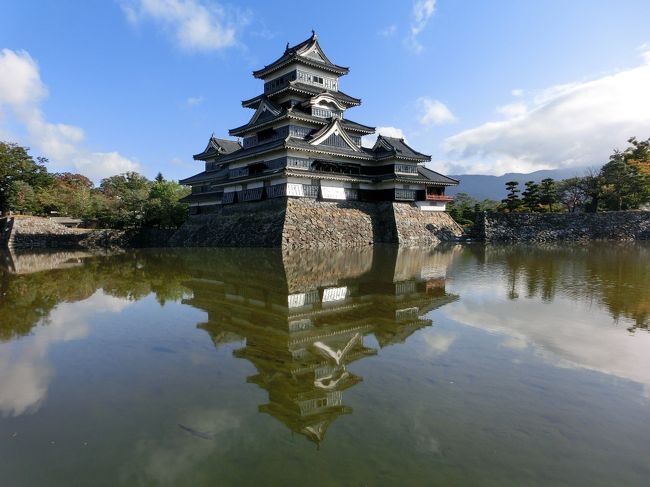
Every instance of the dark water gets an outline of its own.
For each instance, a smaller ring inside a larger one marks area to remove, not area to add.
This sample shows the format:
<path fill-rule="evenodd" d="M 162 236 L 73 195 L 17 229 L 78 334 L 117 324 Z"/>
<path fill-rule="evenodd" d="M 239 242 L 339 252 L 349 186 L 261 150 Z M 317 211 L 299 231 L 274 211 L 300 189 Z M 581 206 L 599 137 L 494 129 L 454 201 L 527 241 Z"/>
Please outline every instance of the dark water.
<path fill-rule="evenodd" d="M 282 254 L 278 251 L 195 250 L 130 252 L 109 257 L 66 253 L 5 256 L 0 288 L 0 486 L 220 485 L 559 485 L 650 486 L 650 246 L 605 244 L 576 247 L 456 247 L 432 251 L 379 248 L 354 251 Z"/>

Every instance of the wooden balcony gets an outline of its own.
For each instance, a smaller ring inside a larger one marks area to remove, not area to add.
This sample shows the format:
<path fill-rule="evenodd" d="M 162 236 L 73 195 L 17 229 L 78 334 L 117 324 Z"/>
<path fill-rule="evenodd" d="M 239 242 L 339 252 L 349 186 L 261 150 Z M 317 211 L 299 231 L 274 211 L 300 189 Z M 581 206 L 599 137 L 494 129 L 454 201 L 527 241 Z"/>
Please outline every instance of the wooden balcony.
<path fill-rule="evenodd" d="M 444 195 L 426 194 L 426 201 L 431 201 L 448 202 L 452 202 L 454 198 L 451 196 Z"/>

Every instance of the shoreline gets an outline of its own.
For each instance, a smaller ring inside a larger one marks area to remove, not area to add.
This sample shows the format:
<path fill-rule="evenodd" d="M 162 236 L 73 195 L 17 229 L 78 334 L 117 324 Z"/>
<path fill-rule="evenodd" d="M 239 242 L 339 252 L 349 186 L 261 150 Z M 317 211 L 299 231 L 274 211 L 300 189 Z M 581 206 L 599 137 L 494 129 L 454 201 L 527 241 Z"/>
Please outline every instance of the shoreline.
<path fill-rule="evenodd" d="M 321 245 L 317 225 L 309 231 L 308 239 L 289 242 L 282 238 L 249 242 L 234 235 L 234 226 L 227 234 L 233 238 L 213 240 L 192 227 L 189 233 L 195 238 L 182 238 L 193 224 L 193 219 L 189 218 L 183 226 L 177 229 L 138 228 L 130 229 L 89 229 L 69 228 L 42 217 L 21 216 L 0 218 L 0 248 L 12 250 L 112 250 L 146 248 L 234 247 L 297 248 L 328 248 L 337 249 L 372 246 L 383 243 L 407 247 L 432 247 L 449 242 L 462 243 L 482 242 L 491 243 L 524 243 L 609 241 L 617 242 L 650 240 L 650 211 L 634 210 L 617 212 L 589 213 L 483 213 L 470 235 L 453 234 L 443 236 L 443 232 L 437 231 L 438 238 L 388 241 L 378 242 L 369 237 L 362 242 L 345 242 L 346 235 L 342 234 L 340 239 L 334 239 L 329 234 L 329 241 Z M 205 228 L 207 222 L 202 221 L 199 226 Z M 284 225 L 278 224 L 281 232 Z M 309 220 L 313 224 L 313 215 Z"/>

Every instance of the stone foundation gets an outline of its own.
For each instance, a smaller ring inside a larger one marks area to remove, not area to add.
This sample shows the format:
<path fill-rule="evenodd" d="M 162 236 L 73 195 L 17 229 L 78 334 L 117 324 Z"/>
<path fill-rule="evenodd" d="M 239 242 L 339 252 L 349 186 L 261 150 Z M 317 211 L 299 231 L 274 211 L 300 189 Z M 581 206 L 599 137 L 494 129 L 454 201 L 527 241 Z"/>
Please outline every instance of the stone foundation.
<path fill-rule="evenodd" d="M 211 214 L 190 216 L 187 220 L 172 237 L 169 242 L 170 246 L 187 247 L 279 247 L 282 242 L 282 232 L 287 208 L 285 200 L 279 198 L 260 202 L 252 202 L 229 205 L 218 208 Z"/>
<path fill-rule="evenodd" d="M 392 203 L 392 210 L 396 227 L 397 238 L 396 240 L 400 245 L 409 246 L 430 246 L 435 245 L 443 241 L 457 241 L 463 234 L 463 230 L 461 226 L 455 222 L 451 216 L 445 212 L 440 212 L 422 211 L 413 204 L 403 203 Z"/>
<path fill-rule="evenodd" d="M 286 199 L 287 208 L 282 235 L 282 247 L 287 248 L 316 248 L 361 247 L 378 243 L 393 242 L 395 238 L 395 225 L 390 217 L 391 211 L 390 203 L 384 202 L 377 203 L 355 202 L 338 202 L 320 201 L 308 199 Z"/>
<path fill-rule="evenodd" d="M 445 212 L 423 212 L 411 203 L 380 202 L 376 203 L 349 201 L 335 202 L 301 198 L 279 198 L 259 202 L 228 205 L 211 214 L 191 216 L 170 241 L 171 246 L 250 247 L 317 248 L 361 247 L 381 243 L 389 243 L 410 246 L 432 246 L 444 241 L 456 241 L 462 236 L 462 228 Z"/>

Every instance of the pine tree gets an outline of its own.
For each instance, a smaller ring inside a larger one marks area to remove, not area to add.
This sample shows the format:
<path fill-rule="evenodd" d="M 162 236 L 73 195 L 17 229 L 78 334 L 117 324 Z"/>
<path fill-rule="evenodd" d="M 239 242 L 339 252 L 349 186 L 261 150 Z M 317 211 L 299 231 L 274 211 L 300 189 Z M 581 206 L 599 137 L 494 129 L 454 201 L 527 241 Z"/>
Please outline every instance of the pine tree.
<path fill-rule="evenodd" d="M 551 212 L 553 206 L 557 201 L 557 190 L 555 181 L 551 178 L 546 178 L 541 181 L 539 191 L 539 202 L 544 205 L 548 205 L 548 211 Z"/>
<path fill-rule="evenodd" d="M 509 212 L 512 212 L 519 208 L 521 201 L 518 195 L 520 191 L 518 188 L 519 184 L 517 181 L 510 181 L 506 183 L 506 189 L 508 192 L 506 198 L 502 200 L 502 203 Z"/>
<path fill-rule="evenodd" d="M 532 181 L 528 181 L 525 183 L 526 189 L 522 193 L 522 202 L 523 206 L 529 210 L 530 212 L 534 212 L 538 210 L 540 200 L 539 195 L 539 185 Z"/>

